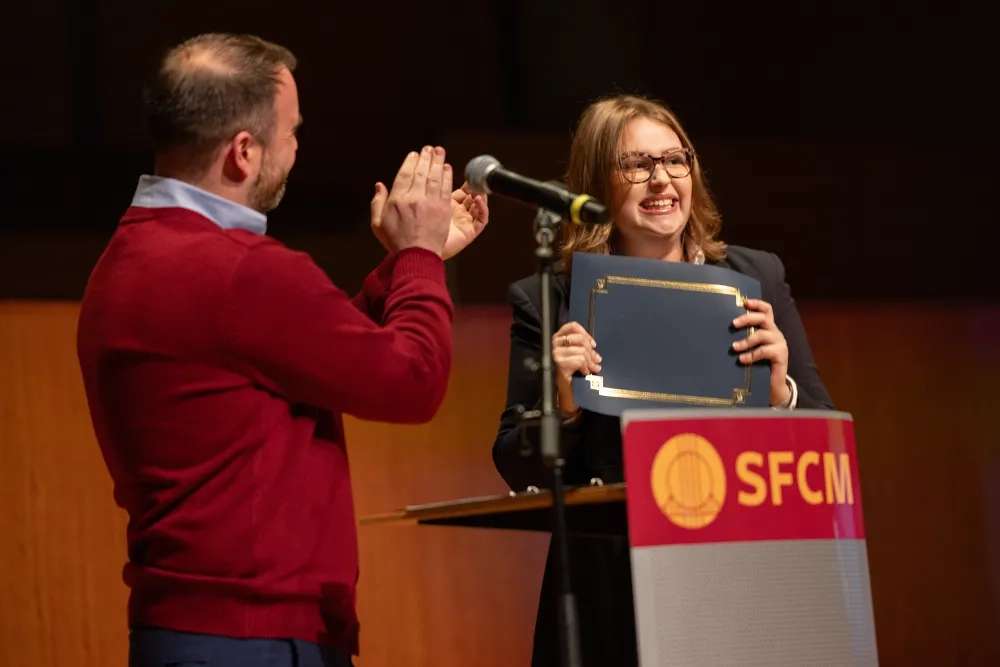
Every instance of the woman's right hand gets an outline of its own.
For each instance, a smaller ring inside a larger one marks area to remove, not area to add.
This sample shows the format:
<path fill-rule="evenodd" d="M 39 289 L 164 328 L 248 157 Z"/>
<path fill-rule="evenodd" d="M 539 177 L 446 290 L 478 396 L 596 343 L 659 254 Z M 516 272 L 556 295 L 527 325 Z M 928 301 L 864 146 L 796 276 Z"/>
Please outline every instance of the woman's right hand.
<path fill-rule="evenodd" d="M 573 415 L 580 409 L 573 400 L 572 377 L 578 371 L 585 375 L 599 372 L 601 357 L 595 350 L 596 342 L 578 322 L 567 322 L 552 337 L 552 354 L 558 392 L 559 407 L 565 418 Z"/>

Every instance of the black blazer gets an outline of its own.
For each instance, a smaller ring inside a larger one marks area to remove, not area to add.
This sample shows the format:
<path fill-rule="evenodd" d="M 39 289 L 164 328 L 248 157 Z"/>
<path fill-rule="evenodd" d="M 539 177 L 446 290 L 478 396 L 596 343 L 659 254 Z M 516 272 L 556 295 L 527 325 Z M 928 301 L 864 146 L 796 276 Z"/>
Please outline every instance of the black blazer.
<path fill-rule="evenodd" d="M 513 312 L 506 405 L 493 448 L 493 460 L 500 474 L 513 490 L 522 491 L 529 485 L 550 489 L 551 476 L 538 451 L 537 428 L 521 424 L 519 410 L 537 410 L 541 403 L 540 374 L 526 366 L 526 359 L 540 361 L 541 339 L 541 277 L 536 274 L 511 284 L 508 295 Z M 797 409 L 835 409 L 819 376 L 801 320 L 786 282 L 783 264 L 775 254 L 738 246 L 728 246 L 726 258 L 713 264 L 751 276 L 760 281 L 763 299 L 772 305 L 776 324 L 785 337 L 789 350 L 788 374 L 796 382 L 798 389 Z M 600 477 L 604 482 L 615 483 L 623 480 L 621 449 L 620 419 L 586 411 L 573 424 L 564 426 L 561 435 L 566 453 L 564 479 L 567 484 L 586 484 L 593 477 Z M 553 333 L 568 320 L 569 292 L 569 276 L 562 274 L 554 276 Z"/>

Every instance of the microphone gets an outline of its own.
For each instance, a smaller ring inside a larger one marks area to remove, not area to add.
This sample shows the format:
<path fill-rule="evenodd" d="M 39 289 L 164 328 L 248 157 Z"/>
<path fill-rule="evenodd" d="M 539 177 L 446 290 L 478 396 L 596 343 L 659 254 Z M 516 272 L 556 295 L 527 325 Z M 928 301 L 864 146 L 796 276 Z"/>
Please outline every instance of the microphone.
<path fill-rule="evenodd" d="M 564 186 L 541 182 L 504 169 L 497 159 L 489 155 L 480 155 L 466 163 L 465 177 L 471 191 L 477 194 L 496 194 L 519 200 L 525 203 L 541 207 L 576 224 L 602 224 L 611 222 L 611 216 L 606 207 L 589 195 L 569 193 Z"/>

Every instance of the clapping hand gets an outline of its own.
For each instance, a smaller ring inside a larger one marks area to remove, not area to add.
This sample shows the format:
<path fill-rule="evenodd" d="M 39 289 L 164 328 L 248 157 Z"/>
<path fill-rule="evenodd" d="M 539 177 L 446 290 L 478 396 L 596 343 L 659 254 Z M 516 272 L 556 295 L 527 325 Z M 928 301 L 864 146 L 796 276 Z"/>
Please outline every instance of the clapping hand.
<path fill-rule="evenodd" d="M 481 234 L 489 220 L 489 210 L 486 196 L 472 194 L 466 182 L 463 186 L 451 192 L 450 198 L 451 214 L 449 229 L 440 254 L 443 259 L 448 259 L 458 254 Z M 389 193 L 384 185 L 380 182 L 375 184 L 375 193 L 371 202 L 371 226 L 375 236 L 387 251 L 392 252 L 397 251 L 386 235 L 383 222 L 387 205 L 389 201 Z M 443 161 L 443 149 L 438 148 L 441 157 Z M 424 154 L 428 155 L 429 147 L 425 147 Z"/>
<path fill-rule="evenodd" d="M 447 259 L 457 254 L 474 241 L 487 225 L 489 220 L 489 210 L 486 196 L 473 194 L 469 189 L 467 181 L 463 186 L 452 193 L 452 215 L 450 228 L 444 251 L 443 258 Z"/>
<path fill-rule="evenodd" d="M 450 199 L 449 194 L 452 189 L 452 167 L 445 162 L 445 150 L 440 147 L 425 146 L 421 153 L 411 152 L 403 162 L 397 174 L 390 193 L 381 182 L 376 185 L 376 192 L 371 204 L 371 221 L 373 232 L 388 252 L 394 254 L 406 248 L 421 247 L 442 256 L 449 232 Z"/>

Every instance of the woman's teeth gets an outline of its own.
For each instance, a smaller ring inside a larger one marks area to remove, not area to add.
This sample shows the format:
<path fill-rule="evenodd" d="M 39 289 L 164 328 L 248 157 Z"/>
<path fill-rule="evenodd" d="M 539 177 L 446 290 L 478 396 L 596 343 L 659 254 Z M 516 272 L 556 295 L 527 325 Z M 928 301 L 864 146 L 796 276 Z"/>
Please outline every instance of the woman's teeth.
<path fill-rule="evenodd" d="M 642 207 L 647 210 L 663 212 L 663 211 L 667 211 L 673 208 L 675 201 L 671 198 L 660 198 L 643 202 Z"/>

